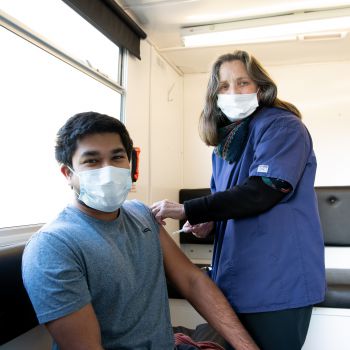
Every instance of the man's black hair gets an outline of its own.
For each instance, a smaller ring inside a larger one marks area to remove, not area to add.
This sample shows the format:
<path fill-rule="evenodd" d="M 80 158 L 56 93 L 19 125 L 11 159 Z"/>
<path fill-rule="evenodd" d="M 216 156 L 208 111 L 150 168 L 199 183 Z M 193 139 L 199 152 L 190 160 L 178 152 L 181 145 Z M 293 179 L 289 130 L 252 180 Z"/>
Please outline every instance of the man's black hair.
<path fill-rule="evenodd" d="M 119 134 L 129 160 L 130 162 L 133 146 L 133 142 L 124 124 L 117 119 L 104 114 L 102 114 L 95 112 L 86 112 L 82 113 L 79 113 L 69 118 L 65 124 L 60 129 L 57 134 L 55 153 L 56 160 L 60 163 L 72 167 L 72 158 L 77 148 L 77 142 L 87 135 L 102 133 L 115 133 Z"/>

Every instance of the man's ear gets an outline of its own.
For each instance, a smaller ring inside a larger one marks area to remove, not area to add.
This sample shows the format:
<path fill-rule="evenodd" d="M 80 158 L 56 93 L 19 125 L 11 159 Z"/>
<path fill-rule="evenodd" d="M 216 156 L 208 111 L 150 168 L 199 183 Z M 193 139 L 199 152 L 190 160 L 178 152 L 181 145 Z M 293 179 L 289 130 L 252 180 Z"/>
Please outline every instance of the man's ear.
<path fill-rule="evenodd" d="M 61 165 L 60 169 L 61 173 L 65 176 L 67 180 L 71 180 L 70 179 L 72 175 L 72 172 L 67 165 Z"/>
<path fill-rule="evenodd" d="M 68 182 L 68 184 L 73 190 L 72 177 L 73 173 L 72 172 L 67 165 L 61 165 L 60 170 L 63 175 L 64 175 Z"/>

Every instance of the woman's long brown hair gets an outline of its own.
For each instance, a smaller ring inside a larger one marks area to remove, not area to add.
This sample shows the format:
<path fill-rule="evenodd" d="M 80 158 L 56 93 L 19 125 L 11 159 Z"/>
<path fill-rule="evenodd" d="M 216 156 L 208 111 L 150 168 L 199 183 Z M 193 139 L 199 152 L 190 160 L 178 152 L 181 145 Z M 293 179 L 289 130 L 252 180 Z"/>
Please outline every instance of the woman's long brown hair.
<path fill-rule="evenodd" d="M 217 95 L 218 93 L 220 80 L 219 73 L 221 65 L 225 62 L 237 60 L 241 61 L 244 65 L 250 78 L 258 85 L 258 94 L 259 106 L 271 106 L 281 108 L 289 111 L 301 119 L 301 113 L 294 105 L 288 102 L 281 100 L 277 97 L 277 86 L 256 58 L 244 51 L 236 50 L 236 51 L 221 56 L 214 62 L 208 83 L 204 107 L 200 116 L 199 127 L 199 133 L 201 138 L 207 145 L 214 146 L 218 145 L 218 125 L 220 122 L 220 113 L 217 104 Z"/>

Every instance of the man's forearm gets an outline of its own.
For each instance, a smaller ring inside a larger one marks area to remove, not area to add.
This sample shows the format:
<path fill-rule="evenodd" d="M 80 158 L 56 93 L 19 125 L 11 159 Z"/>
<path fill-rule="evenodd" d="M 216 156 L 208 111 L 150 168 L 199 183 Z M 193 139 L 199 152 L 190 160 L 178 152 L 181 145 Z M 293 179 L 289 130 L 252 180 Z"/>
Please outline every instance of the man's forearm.
<path fill-rule="evenodd" d="M 200 273 L 191 281 L 191 287 L 184 293 L 186 298 L 194 307 L 210 324 L 214 328 L 237 350 L 255 350 L 259 349 L 249 334 L 245 329 L 230 305 L 222 293 L 215 285 L 203 272 L 199 271 Z"/>
<path fill-rule="evenodd" d="M 222 293 L 206 274 L 197 267 L 193 265 L 162 227 L 160 227 L 160 240 L 163 252 L 164 265 L 167 276 L 170 281 L 178 290 L 194 307 L 211 325 L 215 329 L 237 350 L 259 350 L 248 333 L 244 328 L 228 302 Z"/>

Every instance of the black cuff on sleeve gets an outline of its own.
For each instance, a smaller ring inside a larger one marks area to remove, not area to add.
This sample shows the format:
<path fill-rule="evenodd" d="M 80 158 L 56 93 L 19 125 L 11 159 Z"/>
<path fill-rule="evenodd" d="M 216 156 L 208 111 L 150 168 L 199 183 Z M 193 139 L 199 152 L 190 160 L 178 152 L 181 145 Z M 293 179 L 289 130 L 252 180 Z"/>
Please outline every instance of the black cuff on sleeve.
<path fill-rule="evenodd" d="M 187 219 L 192 225 L 204 222 L 213 221 L 222 221 L 230 219 L 238 219 L 259 214 L 268 210 L 281 201 L 285 194 L 272 188 L 264 183 L 260 177 L 250 177 L 244 184 L 235 186 L 231 189 L 207 196 L 194 199 L 184 202 L 184 207 Z"/>

